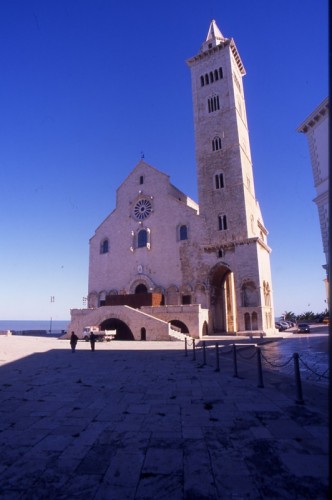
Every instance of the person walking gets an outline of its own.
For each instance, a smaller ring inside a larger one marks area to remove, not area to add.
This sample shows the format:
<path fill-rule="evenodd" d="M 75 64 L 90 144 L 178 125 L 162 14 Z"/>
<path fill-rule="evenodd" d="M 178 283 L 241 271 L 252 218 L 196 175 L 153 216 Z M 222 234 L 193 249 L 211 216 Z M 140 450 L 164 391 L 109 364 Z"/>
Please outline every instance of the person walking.
<path fill-rule="evenodd" d="M 92 330 L 90 333 L 90 342 L 91 350 L 94 351 L 95 349 L 96 337 Z"/>
<path fill-rule="evenodd" d="M 76 334 L 72 331 L 70 339 L 70 344 L 72 351 L 72 353 L 75 353 L 76 346 L 78 341 L 78 338 Z"/>

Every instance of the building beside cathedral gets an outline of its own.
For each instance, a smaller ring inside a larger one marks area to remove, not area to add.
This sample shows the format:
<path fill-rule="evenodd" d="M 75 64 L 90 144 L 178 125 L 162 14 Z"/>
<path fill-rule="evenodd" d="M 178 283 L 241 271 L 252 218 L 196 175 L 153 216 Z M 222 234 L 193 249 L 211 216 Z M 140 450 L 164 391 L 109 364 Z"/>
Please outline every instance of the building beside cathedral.
<path fill-rule="evenodd" d="M 253 331 L 266 334 L 275 332 L 270 263 L 270 250 L 267 240 L 268 232 L 265 227 L 255 192 L 242 78 L 246 73 L 233 38 L 224 38 L 215 21 L 211 21 L 206 39 L 198 54 L 186 61 L 191 71 L 198 189 L 198 204 L 170 183 L 169 176 L 142 160 L 135 167 L 117 190 L 115 208 L 96 230 L 90 241 L 88 308 L 72 310 L 69 330 L 82 331 L 84 326 L 97 325 L 102 329 L 117 329 L 116 339 L 149 340 L 171 340 L 177 330 L 197 338 L 213 334 L 242 334 Z"/>
<path fill-rule="evenodd" d="M 323 101 L 305 120 L 297 129 L 298 132 L 306 134 L 308 143 L 313 175 L 314 184 L 316 192 L 316 196 L 314 200 L 318 210 L 324 254 L 325 254 L 325 263 L 322 265 L 326 272 L 326 276 L 324 280 L 326 289 L 326 301 L 329 305 L 329 223 L 329 150 L 328 141 L 329 119 L 329 99 L 327 96 Z"/>

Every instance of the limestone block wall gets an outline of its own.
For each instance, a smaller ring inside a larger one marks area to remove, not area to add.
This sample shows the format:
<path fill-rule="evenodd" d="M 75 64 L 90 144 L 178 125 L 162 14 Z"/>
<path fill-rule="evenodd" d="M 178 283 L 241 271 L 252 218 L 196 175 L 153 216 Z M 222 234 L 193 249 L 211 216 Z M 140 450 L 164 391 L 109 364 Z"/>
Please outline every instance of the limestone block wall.
<path fill-rule="evenodd" d="M 146 335 L 146 340 L 151 341 L 157 340 L 160 341 L 171 340 L 169 336 L 170 325 L 165 321 L 159 318 L 154 317 L 139 310 L 131 308 L 127 306 L 105 306 L 94 309 L 77 309 L 71 310 L 71 322 L 68 328 L 67 337 L 69 338 L 72 330 L 81 338 L 84 327 L 91 326 L 100 326 L 106 319 L 117 319 L 123 321 L 130 329 L 134 336 L 135 340 L 141 340 L 141 329 L 145 327 Z"/>
<path fill-rule="evenodd" d="M 147 313 L 168 322 L 175 320 L 179 320 L 187 326 L 189 331 L 189 335 L 195 338 L 200 338 L 203 336 L 204 328 L 204 323 L 208 324 L 208 309 L 202 308 L 200 304 L 192 304 L 190 305 L 178 305 L 180 306 L 173 305 L 157 307 L 143 307 L 142 310 Z"/>
<path fill-rule="evenodd" d="M 197 244 L 204 236 L 204 221 L 197 213 L 194 202 L 170 185 L 168 177 L 142 162 L 141 162 L 119 189 L 117 195 L 117 208 L 110 215 L 97 229 L 90 242 L 89 293 L 108 293 L 112 290 L 122 293 L 133 293 L 133 284 L 141 282 L 148 284 L 148 293 L 157 287 L 165 290 L 172 285 L 179 287 L 187 283 L 192 284 L 194 264 L 199 248 Z M 151 215 L 143 221 L 137 221 L 132 216 L 132 211 L 136 201 L 141 196 L 149 196 L 153 209 Z M 135 244 L 138 231 L 143 227 L 149 231 L 149 247 L 138 248 Z M 188 239 L 180 242 L 179 233 L 179 228 L 182 224 L 188 227 Z M 100 250 L 100 244 L 105 239 L 109 240 L 109 252 L 102 254 Z M 140 178 L 144 178 L 144 184 L 139 184 Z"/>

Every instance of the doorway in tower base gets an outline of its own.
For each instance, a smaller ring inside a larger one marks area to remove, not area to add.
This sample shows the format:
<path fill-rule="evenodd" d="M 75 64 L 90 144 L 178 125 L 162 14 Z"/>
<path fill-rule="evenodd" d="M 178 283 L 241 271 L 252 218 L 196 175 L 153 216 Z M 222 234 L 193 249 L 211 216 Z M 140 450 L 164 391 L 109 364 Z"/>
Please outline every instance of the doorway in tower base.
<path fill-rule="evenodd" d="M 132 332 L 126 323 L 116 318 L 110 318 L 108 319 L 103 321 L 100 325 L 100 329 L 103 330 L 116 330 L 116 335 L 113 340 L 135 340 L 134 336 Z"/>
<path fill-rule="evenodd" d="M 231 332 L 235 332 L 237 324 L 236 317 L 235 295 L 234 284 L 234 275 L 228 266 L 224 264 L 218 264 L 211 269 L 210 276 L 210 317 L 211 333 Z"/>

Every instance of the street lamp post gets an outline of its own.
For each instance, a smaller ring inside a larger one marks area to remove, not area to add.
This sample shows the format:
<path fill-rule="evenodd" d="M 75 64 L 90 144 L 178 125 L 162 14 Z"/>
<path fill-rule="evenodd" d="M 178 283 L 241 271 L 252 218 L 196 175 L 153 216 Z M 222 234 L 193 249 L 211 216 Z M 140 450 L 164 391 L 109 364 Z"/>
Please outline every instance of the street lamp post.
<path fill-rule="evenodd" d="M 51 335 L 52 331 L 52 317 L 51 315 L 50 322 L 50 327 L 49 332 Z M 55 302 L 55 297 L 53 296 L 51 296 L 50 299 L 51 304 Z"/>

